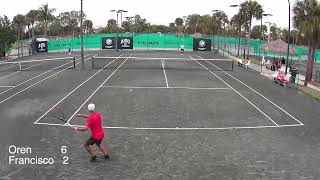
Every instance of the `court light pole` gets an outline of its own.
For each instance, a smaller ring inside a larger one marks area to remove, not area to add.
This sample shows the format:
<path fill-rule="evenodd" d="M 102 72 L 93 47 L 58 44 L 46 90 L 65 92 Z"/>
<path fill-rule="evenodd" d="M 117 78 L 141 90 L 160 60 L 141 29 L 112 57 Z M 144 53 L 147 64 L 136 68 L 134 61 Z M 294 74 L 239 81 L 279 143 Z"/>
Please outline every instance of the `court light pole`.
<path fill-rule="evenodd" d="M 263 31 L 262 27 L 263 25 L 263 17 L 272 16 L 274 15 L 270 14 L 267 14 L 263 13 L 261 16 L 261 24 L 260 28 L 261 32 L 260 45 L 261 46 L 262 45 Z M 259 58 L 260 56 L 260 48 L 259 50 Z"/>
<path fill-rule="evenodd" d="M 116 24 L 117 22 L 117 26 L 116 41 L 116 51 L 120 51 L 118 50 L 119 48 L 118 47 L 118 43 L 119 29 L 119 14 L 121 14 L 121 26 L 122 24 L 122 14 L 123 12 L 127 12 L 129 11 L 121 10 L 110 10 L 110 12 L 115 12 L 117 17 Z"/>
<path fill-rule="evenodd" d="M 268 24 L 269 29 L 268 38 L 268 42 L 270 42 L 271 28 L 271 24 L 274 24 L 270 22 L 265 22 L 265 24 Z"/>
<path fill-rule="evenodd" d="M 129 11 L 124 10 L 120 10 L 120 20 L 121 24 L 120 22 L 120 27 L 122 27 L 122 21 L 123 23 L 122 19 L 122 15 L 123 13 L 127 13 Z"/>
<path fill-rule="evenodd" d="M 81 0 L 81 5 L 80 20 L 80 39 L 81 43 L 80 41 L 81 51 L 81 59 L 82 69 L 84 69 L 85 68 L 84 63 L 84 59 L 83 44 L 83 0 Z"/>
<path fill-rule="evenodd" d="M 285 70 L 285 74 L 287 74 L 288 69 L 289 57 L 290 41 L 291 27 L 290 29 L 291 25 L 291 9 L 290 0 L 288 0 L 289 11 L 288 18 L 289 22 L 288 25 L 288 41 L 287 39 L 288 43 L 287 52 L 286 67 Z"/>

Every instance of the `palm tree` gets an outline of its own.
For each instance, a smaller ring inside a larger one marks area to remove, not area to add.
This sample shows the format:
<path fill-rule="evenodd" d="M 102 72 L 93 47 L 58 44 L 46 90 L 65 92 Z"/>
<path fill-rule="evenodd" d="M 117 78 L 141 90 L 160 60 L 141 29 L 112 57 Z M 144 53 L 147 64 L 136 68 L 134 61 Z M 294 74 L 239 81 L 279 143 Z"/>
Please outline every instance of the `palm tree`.
<path fill-rule="evenodd" d="M 13 19 L 13 23 L 15 26 L 17 31 L 17 35 L 18 51 L 18 58 L 20 55 L 20 43 L 21 35 L 26 23 L 25 16 L 20 14 L 16 15 Z"/>
<path fill-rule="evenodd" d="M 308 82 L 310 82 L 312 78 L 313 67 L 315 58 L 315 52 L 317 48 L 319 43 L 318 41 L 320 37 L 320 3 L 316 0 L 301 0 L 296 3 L 293 10 L 294 14 L 294 26 L 301 31 L 304 35 L 308 43 L 309 52 L 308 55 L 307 70 L 305 79 L 304 84 L 304 86 L 307 86 Z"/>
<path fill-rule="evenodd" d="M 42 23 L 43 29 L 44 27 L 44 35 L 47 36 L 48 32 L 48 26 L 50 22 L 51 21 L 52 21 L 54 16 L 53 13 L 55 10 L 54 8 L 50 9 L 48 6 L 48 4 L 47 4 L 43 5 L 43 6 L 39 8 L 38 13 L 38 17 L 39 21 L 43 22 Z"/>
<path fill-rule="evenodd" d="M 249 23 L 248 30 L 248 36 L 249 40 L 251 38 L 251 34 L 252 20 L 253 18 L 260 19 L 262 16 L 263 11 L 262 7 L 257 1 L 253 0 L 248 0 L 240 4 L 240 11 L 243 11 L 246 15 L 246 19 Z M 247 59 L 249 56 L 249 49 L 251 48 L 248 48 Z"/>
<path fill-rule="evenodd" d="M 197 33 L 197 29 L 199 21 L 201 16 L 198 14 L 191 14 L 193 15 L 189 15 L 187 19 L 187 24 L 191 31 L 191 33 L 195 33 L 193 34 Z"/>
<path fill-rule="evenodd" d="M 117 21 L 114 19 L 109 19 L 107 24 L 106 31 L 111 33 L 116 31 L 117 27 Z"/>
<path fill-rule="evenodd" d="M 213 16 L 213 23 L 215 24 L 214 33 L 213 31 L 214 35 L 216 32 L 218 35 L 218 50 L 219 48 L 219 34 L 220 36 L 225 29 L 225 26 L 228 22 L 228 18 L 226 14 L 224 13 L 226 12 L 220 11 L 215 11 L 217 12 L 213 13 L 212 18 Z"/>
<path fill-rule="evenodd" d="M 30 29 L 31 25 L 31 19 L 30 21 L 29 16 L 28 18 L 26 14 L 25 16 L 25 26 L 27 27 L 28 35 L 29 39 L 31 39 L 31 27 Z"/>
<path fill-rule="evenodd" d="M 174 33 L 175 31 L 175 22 L 174 24 L 173 22 L 169 24 L 169 29 L 171 33 Z"/>
<path fill-rule="evenodd" d="M 242 33 L 242 26 L 246 24 L 246 18 L 245 13 L 241 10 L 239 10 L 238 14 L 234 15 L 231 20 L 231 25 L 235 27 L 236 30 L 238 30 L 238 49 L 237 56 L 240 56 L 240 46 L 242 34 L 241 31 Z"/>
<path fill-rule="evenodd" d="M 183 25 L 183 19 L 181 18 L 176 18 L 175 20 L 175 24 L 178 28 L 179 34 L 181 30 L 181 28 Z"/>
<path fill-rule="evenodd" d="M 209 27 L 211 27 L 210 24 L 212 23 L 212 19 L 210 15 L 203 15 L 202 17 L 201 15 L 198 21 L 198 26 L 202 34 L 203 35 L 208 34 L 213 30 Z"/>
<path fill-rule="evenodd" d="M 31 25 L 32 31 L 32 39 L 35 35 L 35 30 L 34 32 L 35 27 L 35 23 L 38 19 L 38 11 L 36 10 L 30 10 L 26 15 Z"/>

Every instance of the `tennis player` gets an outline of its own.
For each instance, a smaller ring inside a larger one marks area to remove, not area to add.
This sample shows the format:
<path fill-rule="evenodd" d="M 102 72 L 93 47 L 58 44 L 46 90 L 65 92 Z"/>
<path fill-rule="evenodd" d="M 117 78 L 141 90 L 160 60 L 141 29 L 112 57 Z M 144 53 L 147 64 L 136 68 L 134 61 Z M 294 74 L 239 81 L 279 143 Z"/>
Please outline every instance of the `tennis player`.
<path fill-rule="evenodd" d="M 95 154 L 93 150 L 90 146 L 96 144 L 96 145 L 104 155 L 105 160 L 109 160 L 110 158 L 107 151 L 101 144 L 103 140 L 104 136 L 104 132 L 101 121 L 101 116 L 99 112 L 95 111 L 95 105 L 93 104 L 89 104 L 88 106 L 88 110 L 90 113 L 90 115 L 78 114 L 77 117 L 79 117 L 87 119 L 87 121 L 85 127 L 78 127 L 74 126 L 70 127 L 74 130 L 79 131 L 87 131 L 90 127 L 91 133 L 91 134 L 90 138 L 86 141 L 84 145 L 85 149 L 89 152 L 92 157 L 91 160 L 92 162 L 97 160 L 97 156 Z"/>
<path fill-rule="evenodd" d="M 180 48 L 181 52 L 181 55 L 185 54 L 184 53 L 184 44 L 181 44 Z"/>

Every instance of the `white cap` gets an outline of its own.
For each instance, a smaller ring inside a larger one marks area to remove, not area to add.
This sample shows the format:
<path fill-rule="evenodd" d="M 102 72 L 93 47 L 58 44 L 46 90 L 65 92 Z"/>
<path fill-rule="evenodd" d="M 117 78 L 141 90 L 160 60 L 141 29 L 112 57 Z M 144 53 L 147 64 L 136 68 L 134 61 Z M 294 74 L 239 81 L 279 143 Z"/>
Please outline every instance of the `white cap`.
<path fill-rule="evenodd" d="M 91 112 L 95 111 L 95 104 L 91 103 L 88 105 L 88 111 Z"/>

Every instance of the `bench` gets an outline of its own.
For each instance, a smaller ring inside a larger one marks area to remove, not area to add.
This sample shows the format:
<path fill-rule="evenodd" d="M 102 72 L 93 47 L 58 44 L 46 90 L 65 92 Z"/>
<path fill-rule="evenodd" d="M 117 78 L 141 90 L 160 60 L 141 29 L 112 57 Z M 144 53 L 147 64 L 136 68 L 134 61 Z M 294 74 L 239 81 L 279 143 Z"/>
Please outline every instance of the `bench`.
<path fill-rule="evenodd" d="M 249 61 L 243 60 L 238 58 L 237 60 L 238 66 L 242 67 L 246 67 L 244 68 L 248 69 L 248 67 L 251 63 L 250 59 Z"/>

